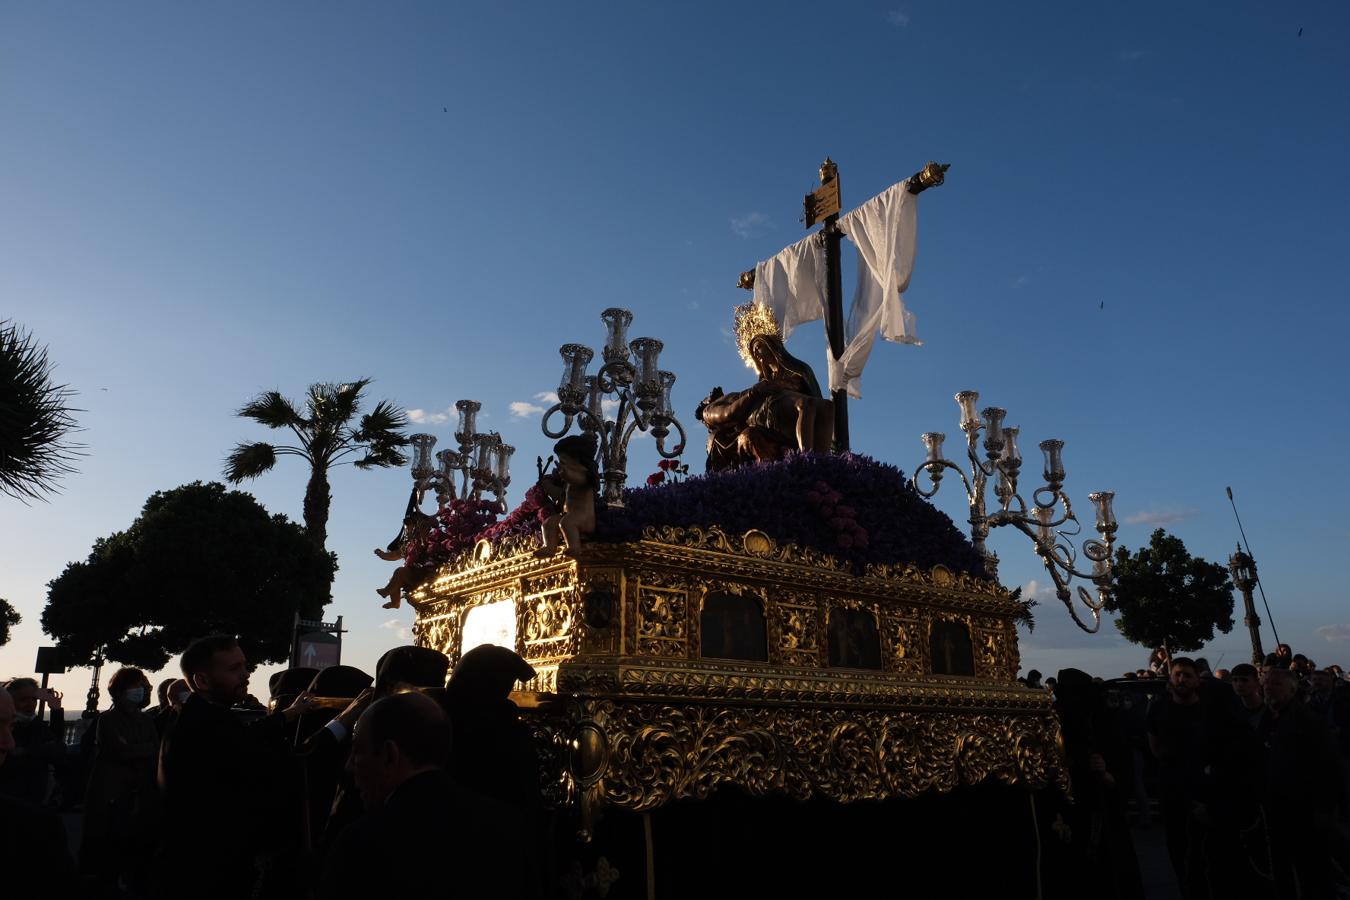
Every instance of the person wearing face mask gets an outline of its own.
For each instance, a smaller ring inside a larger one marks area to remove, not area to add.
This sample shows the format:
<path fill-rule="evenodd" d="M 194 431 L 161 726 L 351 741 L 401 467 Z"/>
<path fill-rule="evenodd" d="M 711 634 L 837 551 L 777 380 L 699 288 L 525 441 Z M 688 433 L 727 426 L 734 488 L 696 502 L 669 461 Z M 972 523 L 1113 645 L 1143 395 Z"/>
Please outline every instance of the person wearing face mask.
<path fill-rule="evenodd" d="M 130 887 L 142 882 L 155 835 L 153 827 L 157 804 L 155 779 L 159 737 L 153 719 L 144 712 L 151 695 L 150 682 L 140 669 L 122 668 L 112 676 L 108 688 L 113 707 L 100 714 L 96 723 L 96 749 L 86 797 L 82 844 L 80 850 L 81 871 L 87 879 L 104 888 L 115 888 L 119 877 Z"/>

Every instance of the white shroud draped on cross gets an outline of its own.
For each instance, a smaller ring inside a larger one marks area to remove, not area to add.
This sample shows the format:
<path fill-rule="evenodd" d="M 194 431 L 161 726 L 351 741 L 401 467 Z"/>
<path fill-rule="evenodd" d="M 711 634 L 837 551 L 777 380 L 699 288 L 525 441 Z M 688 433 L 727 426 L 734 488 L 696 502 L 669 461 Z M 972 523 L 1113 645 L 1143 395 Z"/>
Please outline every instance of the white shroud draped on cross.
<path fill-rule="evenodd" d="M 914 317 L 906 308 L 902 297 L 909 284 L 916 252 L 917 195 L 908 191 L 908 178 L 839 217 L 838 226 L 858 251 L 858 281 L 845 326 L 845 349 L 838 361 L 827 351 L 830 391 L 845 389 L 850 397 L 860 398 L 859 379 L 878 333 L 887 341 L 918 345 Z M 771 310 L 786 340 L 796 325 L 825 318 L 827 306 L 825 250 L 814 233 L 755 266 L 754 302 Z"/>

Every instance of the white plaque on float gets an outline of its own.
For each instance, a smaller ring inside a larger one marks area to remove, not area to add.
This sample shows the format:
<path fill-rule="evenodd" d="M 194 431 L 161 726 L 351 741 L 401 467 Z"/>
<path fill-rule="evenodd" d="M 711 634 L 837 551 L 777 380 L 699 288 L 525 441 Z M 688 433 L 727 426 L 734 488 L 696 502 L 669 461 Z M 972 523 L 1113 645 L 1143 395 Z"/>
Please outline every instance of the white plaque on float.
<path fill-rule="evenodd" d="M 478 646 L 485 644 L 491 644 L 505 647 L 512 650 L 516 650 L 516 615 L 515 602 L 511 600 L 501 600 L 480 605 L 469 610 L 465 616 L 462 633 L 461 655 Z"/>

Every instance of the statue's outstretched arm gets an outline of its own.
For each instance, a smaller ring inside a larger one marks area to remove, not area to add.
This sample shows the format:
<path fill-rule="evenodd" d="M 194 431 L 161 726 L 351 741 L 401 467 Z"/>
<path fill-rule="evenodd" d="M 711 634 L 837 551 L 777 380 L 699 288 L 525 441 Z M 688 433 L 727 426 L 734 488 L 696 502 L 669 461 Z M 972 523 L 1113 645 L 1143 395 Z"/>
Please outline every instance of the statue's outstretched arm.
<path fill-rule="evenodd" d="M 759 392 L 752 388 L 747 390 L 727 394 L 709 403 L 703 410 L 702 415 L 703 423 L 712 429 L 731 424 L 743 424 L 761 403 L 763 398 Z"/>

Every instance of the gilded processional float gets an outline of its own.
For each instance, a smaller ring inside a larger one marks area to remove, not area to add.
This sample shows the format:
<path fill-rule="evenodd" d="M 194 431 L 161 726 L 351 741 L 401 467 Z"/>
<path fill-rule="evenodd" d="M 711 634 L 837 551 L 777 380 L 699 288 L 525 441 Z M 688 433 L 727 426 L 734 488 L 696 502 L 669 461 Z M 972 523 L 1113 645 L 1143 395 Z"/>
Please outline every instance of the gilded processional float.
<path fill-rule="evenodd" d="M 794 311 L 771 291 L 790 282 L 770 259 L 754 272 L 755 301 L 736 310 L 737 348 L 758 379 L 744 392 L 712 391 L 695 412 L 709 432 L 707 474 L 686 478 L 686 434 L 670 403 L 674 375 L 660 368 L 661 341 L 627 338 L 631 312 L 608 308 L 601 365 L 590 374 L 591 348 L 563 345 L 564 373 L 542 429 L 557 445 L 524 502 L 500 519 L 513 448 L 477 429 L 478 403 L 460 400 L 456 449 L 432 455 L 434 436 L 414 435 L 414 494 L 400 539 L 381 555 L 405 560 L 384 594 L 416 608 L 415 641 L 452 659 L 484 641 L 514 648 L 537 673 L 513 695 L 540 742 L 544 788 L 577 839 L 568 896 L 678 896 L 737 883 L 789 896 L 815 878 L 822 885 L 897 885 L 893 846 L 882 839 L 869 856 L 850 838 L 848 866 L 802 864 L 823 851 L 826 830 L 889 835 L 936 865 L 942 829 L 996 828 L 1025 814 L 1027 793 L 1069 789 L 1049 694 L 1018 685 L 1017 625 L 1031 605 L 1000 585 L 984 539 L 993 526 L 1012 525 L 1029 536 L 1075 618 L 1067 581 L 1075 574 L 1092 580 L 1098 596 L 1078 591 L 1095 624 L 1110 578 L 1111 494 L 1092 494 L 1101 538 L 1082 544 L 1091 572 L 1080 572 L 1067 534 L 1078 523 L 1064 491 L 1059 441 L 1046 441 L 1046 482 L 1027 503 L 1018 491 L 1020 452 L 999 408 L 976 412 L 973 391 L 959 395 L 971 475 L 942 457 L 942 435 L 924 434 L 927 455 L 910 481 L 890 465 L 838 450 L 837 409 L 852 373 L 831 361 L 832 400 L 783 342 Z M 953 469 L 968 490 L 973 540 L 926 500 Z M 661 465 L 642 487 L 626 488 L 628 441 L 638 429 L 653 437 Z M 698 858 L 729 842 L 739 849 L 744 883 L 707 881 Z M 1026 874 L 994 869 L 964 875 L 1007 886 Z M 991 835 L 1015 870 L 1025 844 Z M 892 189 L 911 207 L 924 172 Z M 438 515 L 420 512 L 421 493 L 435 489 Z M 987 480 L 994 479 L 995 511 L 986 509 Z"/>

